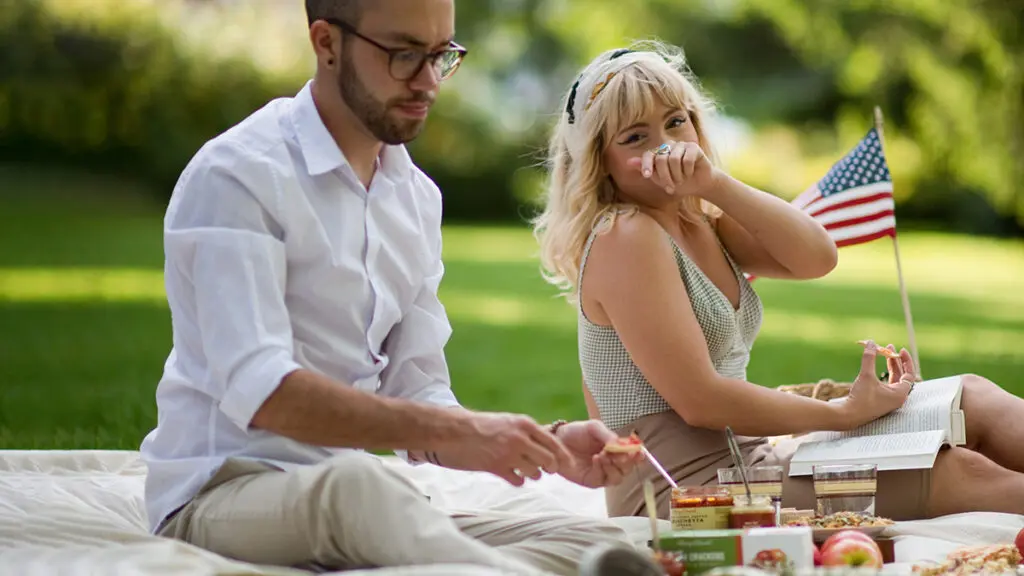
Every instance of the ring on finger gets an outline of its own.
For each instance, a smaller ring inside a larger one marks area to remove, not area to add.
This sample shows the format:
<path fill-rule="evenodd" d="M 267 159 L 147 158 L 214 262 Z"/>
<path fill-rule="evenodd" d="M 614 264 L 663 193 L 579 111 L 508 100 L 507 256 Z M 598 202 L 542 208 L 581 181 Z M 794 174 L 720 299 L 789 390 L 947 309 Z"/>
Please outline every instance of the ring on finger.
<path fill-rule="evenodd" d="M 653 150 L 654 156 L 660 156 L 669 155 L 672 149 L 671 145 L 667 143 L 664 143 L 659 146 Z"/>

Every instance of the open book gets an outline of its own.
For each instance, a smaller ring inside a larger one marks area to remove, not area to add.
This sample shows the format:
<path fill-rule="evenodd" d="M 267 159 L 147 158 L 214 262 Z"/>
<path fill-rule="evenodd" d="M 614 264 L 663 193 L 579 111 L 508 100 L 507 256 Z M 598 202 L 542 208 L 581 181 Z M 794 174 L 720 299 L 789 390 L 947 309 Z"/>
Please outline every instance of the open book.
<path fill-rule="evenodd" d="M 927 469 L 932 467 L 939 451 L 944 444 L 958 446 L 966 444 L 965 416 L 961 408 L 962 383 L 960 375 L 918 382 L 901 408 L 881 418 L 848 432 L 818 432 L 809 435 L 795 452 L 790 465 L 790 476 L 810 476 L 814 465 L 875 464 L 878 470 Z M 832 402 L 844 402 L 844 398 Z"/>

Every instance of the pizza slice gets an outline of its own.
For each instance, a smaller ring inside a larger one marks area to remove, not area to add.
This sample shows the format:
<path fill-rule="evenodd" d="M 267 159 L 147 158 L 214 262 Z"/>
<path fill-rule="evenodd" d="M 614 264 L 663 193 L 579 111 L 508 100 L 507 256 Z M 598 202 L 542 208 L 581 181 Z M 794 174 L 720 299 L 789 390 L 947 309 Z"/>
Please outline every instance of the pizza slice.
<path fill-rule="evenodd" d="M 898 352 L 894 352 L 888 348 L 876 345 L 876 351 L 887 358 L 896 359 L 900 357 Z M 867 345 L 867 341 L 862 340 L 857 342 L 862 345 Z"/>
<path fill-rule="evenodd" d="M 634 432 L 628 437 L 622 438 L 618 438 L 607 443 L 603 450 L 607 452 L 625 454 L 633 454 L 641 452 L 643 448 L 643 443 L 640 437 Z"/>

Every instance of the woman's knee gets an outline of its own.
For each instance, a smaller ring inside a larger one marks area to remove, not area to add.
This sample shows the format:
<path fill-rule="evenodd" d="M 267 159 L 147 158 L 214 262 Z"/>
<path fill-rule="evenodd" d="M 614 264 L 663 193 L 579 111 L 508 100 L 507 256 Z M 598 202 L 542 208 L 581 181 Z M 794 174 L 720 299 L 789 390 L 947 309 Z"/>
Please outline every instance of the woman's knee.
<path fill-rule="evenodd" d="M 1012 471 L 1007 470 L 980 453 L 969 449 L 956 447 L 940 452 L 932 469 L 928 502 L 929 516 L 935 516 L 989 508 L 986 493 L 992 492 L 989 487 L 1005 479 Z"/>
<path fill-rule="evenodd" d="M 1000 390 L 999 386 L 987 378 L 974 374 L 964 374 L 961 378 L 961 383 L 965 392 L 988 393 L 993 391 Z"/>
<path fill-rule="evenodd" d="M 939 453 L 933 471 L 933 481 L 940 479 L 944 482 L 951 482 L 959 483 L 968 482 L 973 483 L 986 480 L 1001 472 L 1006 472 L 1003 468 L 982 454 L 965 448 L 953 447 Z"/>

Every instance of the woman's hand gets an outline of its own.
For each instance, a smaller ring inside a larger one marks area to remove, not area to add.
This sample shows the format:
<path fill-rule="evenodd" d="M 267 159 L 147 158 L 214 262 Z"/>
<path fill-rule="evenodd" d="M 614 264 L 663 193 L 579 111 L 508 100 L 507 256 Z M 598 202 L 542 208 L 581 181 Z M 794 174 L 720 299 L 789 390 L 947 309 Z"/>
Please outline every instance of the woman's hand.
<path fill-rule="evenodd" d="M 650 178 L 670 194 L 691 195 L 701 196 L 713 186 L 721 173 L 710 161 L 697 143 L 668 141 L 657 148 L 647 151 L 640 157 L 630 159 L 627 164 L 641 170 L 645 178 Z"/>
<path fill-rule="evenodd" d="M 913 386 L 915 379 L 913 364 L 907 351 L 901 351 L 899 359 L 889 359 L 890 375 L 890 382 L 882 382 L 876 374 L 877 347 L 873 341 L 866 341 L 860 373 L 852 385 L 850 393 L 844 403 L 844 409 L 850 420 L 851 427 L 859 426 L 881 417 L 901 407 L 905 402 Z"/>
<path fill-rule="evenodd" d="M 909 375 L 912 382 L 917 382 L 921 381 L 920 375 L 916 373 L 915 364 L 910 354 L 906 349 L 902 349 L 899 353 L 899 358 L 887 358 L 887 368 L 890 384 L 895 384 L 901 380 L 904 376 Z M 891 343 L 886 347 L 891 351 L 896 352 L 895 348 Z"/>

